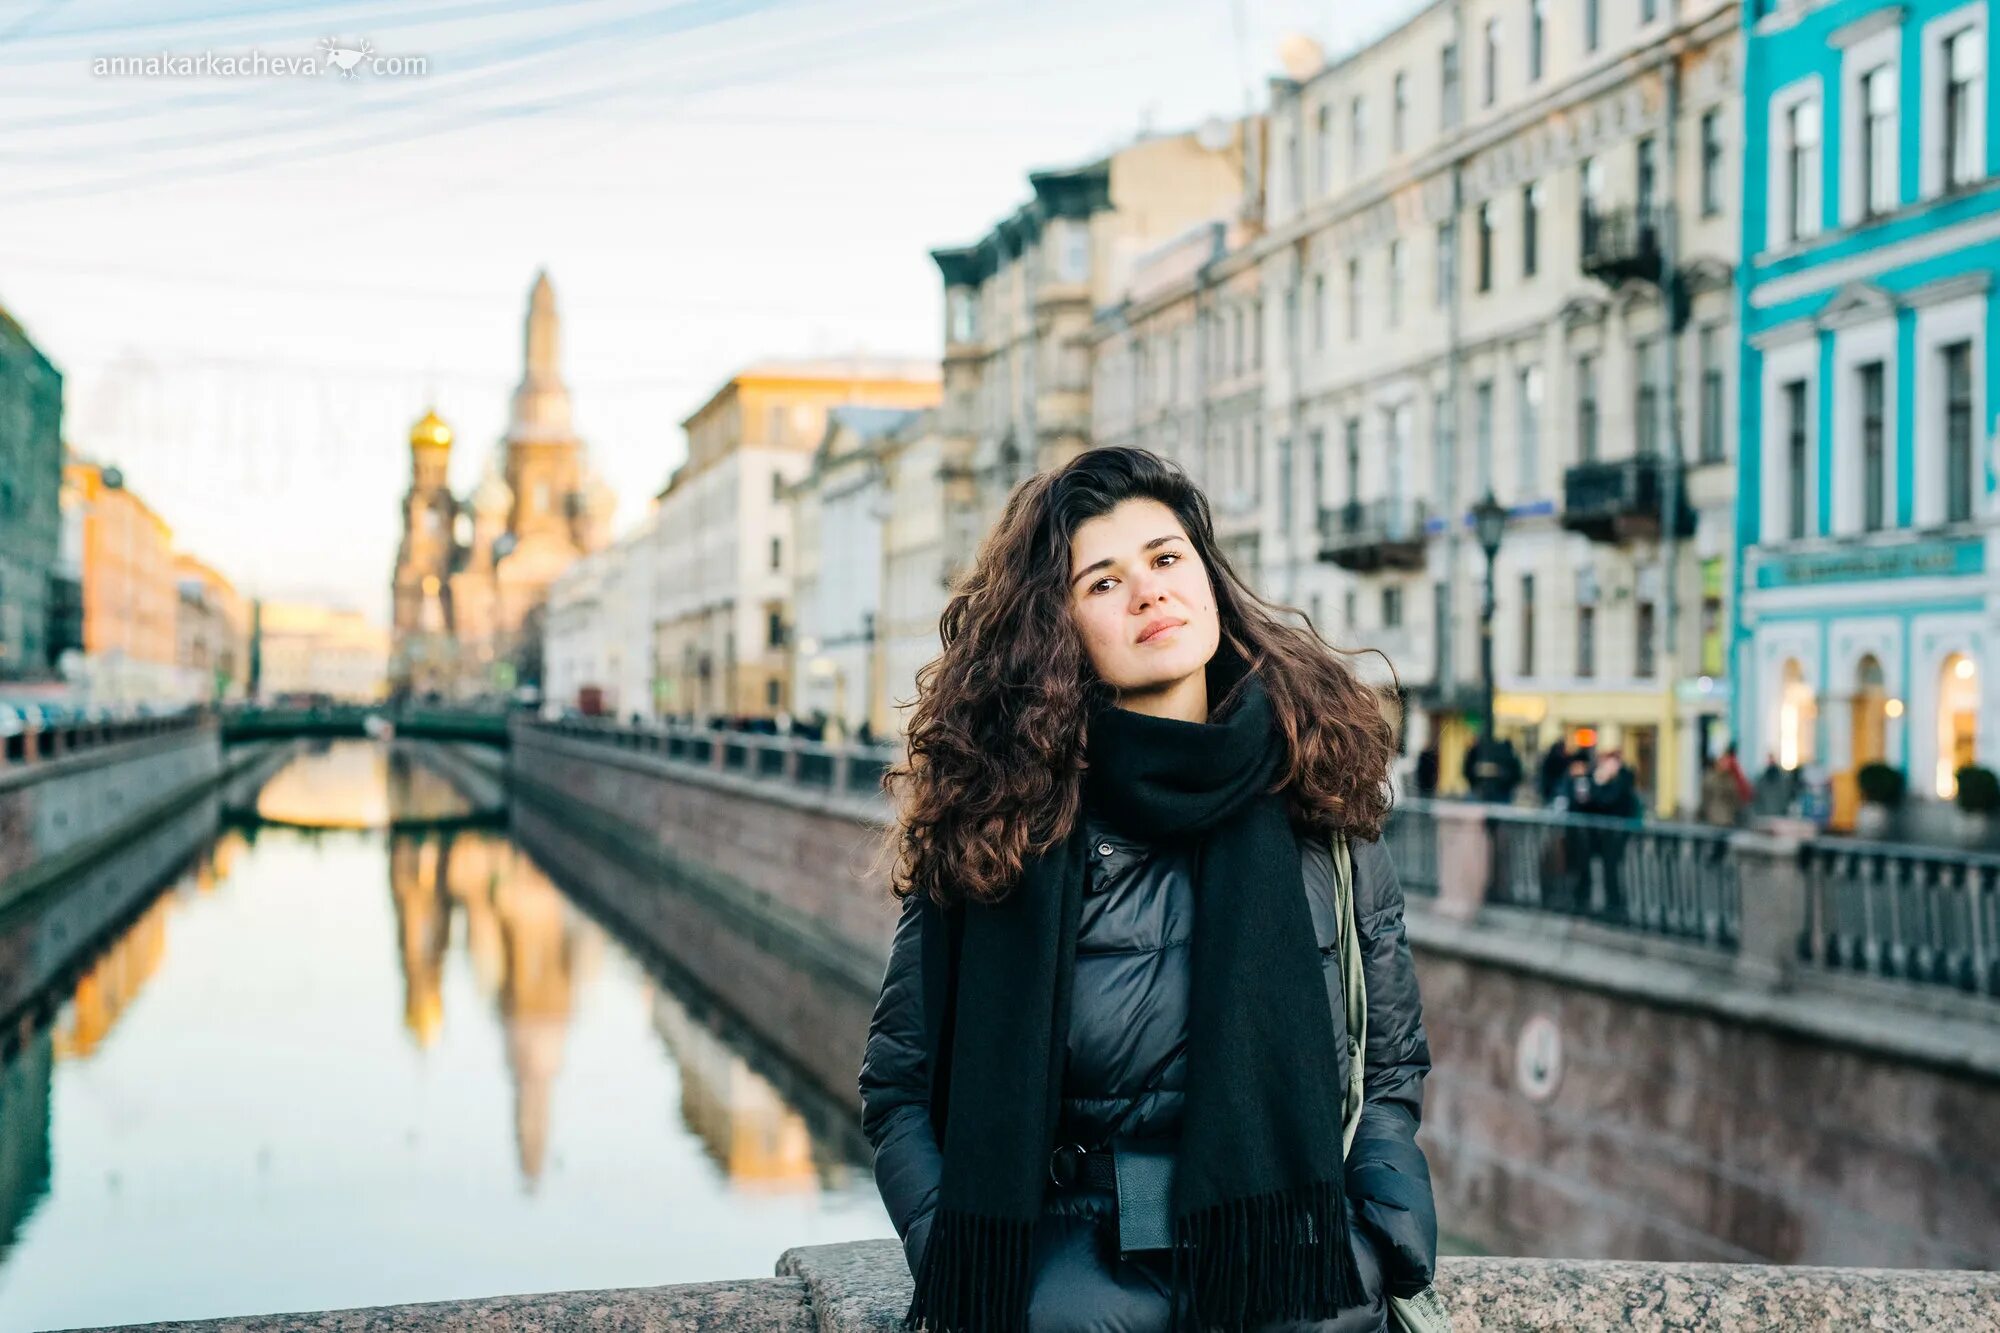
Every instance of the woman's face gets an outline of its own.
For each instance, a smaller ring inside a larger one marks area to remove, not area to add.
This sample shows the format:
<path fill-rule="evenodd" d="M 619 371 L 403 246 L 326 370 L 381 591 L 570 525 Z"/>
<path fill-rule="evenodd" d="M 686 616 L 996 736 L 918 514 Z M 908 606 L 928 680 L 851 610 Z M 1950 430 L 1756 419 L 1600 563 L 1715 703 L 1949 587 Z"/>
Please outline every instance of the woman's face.
<path fill-rule="evenodd" d="M 1218 646 L 1219 623 L 1209 575 L 1174 511 L 1160 501 L 1135 497 L 1080 525 L 1071 542 L 1070 608 L 1098 677 L 1120 692 L 1122 702 L 1149 695 L 1164 696 L 1203 670 Z"/>

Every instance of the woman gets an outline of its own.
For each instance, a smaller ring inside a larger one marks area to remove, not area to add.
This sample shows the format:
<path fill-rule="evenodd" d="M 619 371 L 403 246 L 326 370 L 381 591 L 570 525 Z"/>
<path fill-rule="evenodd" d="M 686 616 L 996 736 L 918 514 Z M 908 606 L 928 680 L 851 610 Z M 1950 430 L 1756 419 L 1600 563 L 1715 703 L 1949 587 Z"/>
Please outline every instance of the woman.
<path fill-rule="evenodd" d="M 1237 579 L 1216 546 L 1207 500 L 1180 472 L 1146 451 L 1106 447 L 1020 485 L 941 619 L 942 653 L 920 672 L 905 764 L 884 777 L 899 806 L 893 884 L 904 902 L 860 1074 L 864 1129 L 874 1146 L 878 1185 L 917 1282 L 905 1326 L 939 1331 L 1311 1328 L 1342 1333 L 1384 1329 L 1385 1294 L 1409 1296 L 1430 1283 L 1436 1222 L 1426 1160 L 1414 1140 L 1429 1057 L 1395 876 L 1380 841 L 1393 736 L 1380 701 L 1311 630 L 1286 623 Z M 1369 1009 L 1364 1110 L 1350 1154 L 1342 1160 L 1342 1097 L 1349 1075 L 1330 838 L 1352 834 L 1354 901 Z M 1106 1153 L 1115 1145 L 1170 1153 L 1172 1246 L 1122 1255 Z"/>

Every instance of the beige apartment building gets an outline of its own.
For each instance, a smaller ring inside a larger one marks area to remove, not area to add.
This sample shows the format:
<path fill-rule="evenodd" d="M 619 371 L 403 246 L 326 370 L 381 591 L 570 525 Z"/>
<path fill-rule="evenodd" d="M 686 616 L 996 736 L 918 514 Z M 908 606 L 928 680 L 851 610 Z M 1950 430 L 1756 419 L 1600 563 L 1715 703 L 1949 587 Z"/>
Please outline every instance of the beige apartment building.
<path fill-rule="evenodd" d="M 1235 210 L 1258 150 L 1260 121 L 1215 122 L 1199 132 L 1149 137 L 1083 166 L 1029 175 L 1033 198 L 973 245 L 932 251 L 945 285 L 944 403 L 939 426 L 970 480 L 970 509 L 954 514 L 954 545 L 970 553 L 984 537 L 1016 484 L 1034 472 L 1066 461 L 1092 442 L 1092 322 L 1095 311 L 1118 300 L 1138 259 L 1189 228 Z"/>
<path fill-rule="evenodd" d="M 1690 806 L 1702 754 L 1723 740 L 1722 598 L 1733 518 L 1731 377 L 1740 131 L 1739 13 L 1733 0 L 1555 7 L 1549 0 L 1437 0 L 1364 49 L 1271 86 L 1268 232 L 1251 247 L 1262 272 L 1268 355 L 1262 366 L 1268 455 L 1257 464 L 1276 502 L 1263 509 L 1262 571 L 1273 592 L 1322 609 L 1348 645 L 1382 648 L 1410 696 L 1413 750 L 1437 738 L 1448 791 L 1481 709 L 1479 647 L 1485 559 L 1467 520 L 1489 493 L 1508 514 L 1495 565 L 1493 635 L 1498 727 L 1530 761 L 1555 738 L 1624 748 L 1658 810 Z"/>
<path fill-rule="evenodd" d="M 939 373 L 933 363 L 860 357 L 758 363 L 735 374 L 684 422 L 689 456 L 660 494 L 649 557 L 661 577 L 652 580 L 657 712 L 678 715 L 768 715 L 791 709 L 793 536 L 784 490 L 805 476 L 828 430 L 829 412 L 838 407 L 930 408 L 939 402 Z"/>

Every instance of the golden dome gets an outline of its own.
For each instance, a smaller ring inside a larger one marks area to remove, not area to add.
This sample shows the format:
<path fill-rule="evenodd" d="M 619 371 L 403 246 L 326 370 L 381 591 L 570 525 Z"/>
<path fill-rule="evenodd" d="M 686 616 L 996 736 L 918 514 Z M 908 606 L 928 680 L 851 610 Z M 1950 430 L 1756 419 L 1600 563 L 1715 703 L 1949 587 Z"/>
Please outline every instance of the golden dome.
<path fill-rule="evenodd" d="M 436 448 L 449 449 L 454 436 L 448 425 L 432 410 L 427 412 L 412 428 L 410 442 L 413 448 Z"/>

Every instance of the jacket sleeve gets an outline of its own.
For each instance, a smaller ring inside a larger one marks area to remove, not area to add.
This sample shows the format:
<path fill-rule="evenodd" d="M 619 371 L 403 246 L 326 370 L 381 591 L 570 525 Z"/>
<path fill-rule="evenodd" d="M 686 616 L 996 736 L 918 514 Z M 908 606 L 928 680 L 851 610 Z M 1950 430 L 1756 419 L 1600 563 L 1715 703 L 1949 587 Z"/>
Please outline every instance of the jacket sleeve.
<path fill-rule="evenodd" d="M 1436 1214 L 1428 1163 L 1415 1138 L 1422 1114 L 1422 1087 L 1431 1063 L 1414 966 L 1405 932 L 1403 896 L 1387 849 L 1382 841 L 1350 843 L 1354 860 L 1355 912 L 1366 989 L 1368 1020 L 1363 1109 L 1348 1159 L 1347 1180 L 1361 1223 L 1382 1252 L 1385 1281 L 1391 1295 L 1410 1297 L 1430 1284 L 1435 1271 L 1437 1240 Z"/>
<path fill-rule="evenodd" d="M 871 1020 L 859 1080 L 863 1131 L 874 1150 L 874 1177 L 890 1218 L 902 1242 L 912 1274 L 916 1274 L 935 1211 L 943 1158 L 930 1122 L 925 1029 L 923 1013 L 922 941 L 923 901 L 914 895 L 906 900 L 895 932 L 882 986 Z"/>

